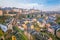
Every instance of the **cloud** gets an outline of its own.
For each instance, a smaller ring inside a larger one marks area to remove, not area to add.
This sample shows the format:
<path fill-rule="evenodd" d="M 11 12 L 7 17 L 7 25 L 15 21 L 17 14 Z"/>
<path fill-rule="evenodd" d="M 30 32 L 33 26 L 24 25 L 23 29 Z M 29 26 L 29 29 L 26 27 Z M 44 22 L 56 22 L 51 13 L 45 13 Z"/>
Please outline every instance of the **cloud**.
<path fill-rule="evenodd" d="M 13 0 L 7 1 L 9 0 L 3 0 L 5 1 L 0 0 L 1 2 L 0 3 L 1 5 L 0 6 L 5 7 L 13 7 L 24 8 L 34 8 L 32 7 L 37 8 L 39 7 L 37 6 L 44 6 L 42 4 L 34 3 L 24 3 L 16 2 Z"/>
<path fill-rule="evenodd" d="M 20 2 L 15 1 L 17 0 L 0 0 L 0 6 L 3 7 L 16 7 L 21 8 L 25 8 L 29 9 L 34 7 L 36 9 L 47 11 L 54 11 L 52 10 L 56 11 L 60 10 L 60 3 L 59 5 L 55 5 L 49 6 L 46 5 L 40 0 L 41 2 L 42 3 L 38 3 L 37 1 L 33 3 L 29 3 L 28 2 L 29 1 L 31 1 L 29 0 L 28 1 L 27 0 L 25 0 L 27 3 L 24 3 L 23 4 L 22 0 L 20 0 Z M 43 0 L 45 2 L 48 0 Z"/>

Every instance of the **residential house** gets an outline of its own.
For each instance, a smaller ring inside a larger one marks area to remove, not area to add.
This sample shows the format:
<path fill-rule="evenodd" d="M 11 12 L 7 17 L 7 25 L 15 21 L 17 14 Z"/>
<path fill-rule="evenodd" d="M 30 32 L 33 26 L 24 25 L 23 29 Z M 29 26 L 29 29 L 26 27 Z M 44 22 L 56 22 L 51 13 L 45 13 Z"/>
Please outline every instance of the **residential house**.
<path fill-rule="evenodd" d="M 8 30 L 7 27 L 7 26 L 0 24 L 0 29 L 1 27 L 2 31 L 6 32 Z"/>
<path fill-rule="evenodd" d="M 1 9 L 0 11 L 0 16 L 2 16 L 3 15 L 3 11 Z"/>

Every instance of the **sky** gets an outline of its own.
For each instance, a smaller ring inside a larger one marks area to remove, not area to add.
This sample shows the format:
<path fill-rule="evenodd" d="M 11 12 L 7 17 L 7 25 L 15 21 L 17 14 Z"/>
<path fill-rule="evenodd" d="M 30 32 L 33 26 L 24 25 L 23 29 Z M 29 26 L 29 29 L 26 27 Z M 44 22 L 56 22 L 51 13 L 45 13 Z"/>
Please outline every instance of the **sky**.
<path fill-rule="evenodd" d="M 15 7 L 20 8 L 31 9 L 29 8 L 33 9 L 32 8 L 41 10 L 48 11 L 59 11 L 60 9 L 60 0 L 0 0 L 0 7 Z"/>

